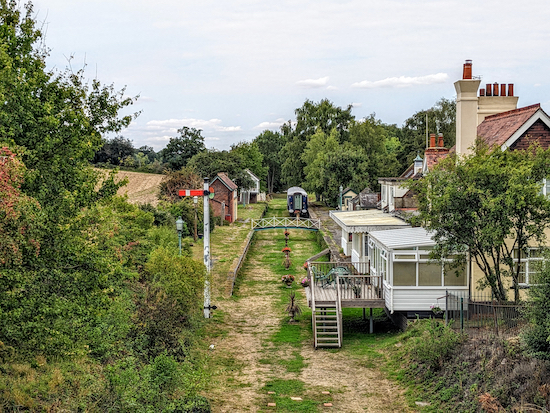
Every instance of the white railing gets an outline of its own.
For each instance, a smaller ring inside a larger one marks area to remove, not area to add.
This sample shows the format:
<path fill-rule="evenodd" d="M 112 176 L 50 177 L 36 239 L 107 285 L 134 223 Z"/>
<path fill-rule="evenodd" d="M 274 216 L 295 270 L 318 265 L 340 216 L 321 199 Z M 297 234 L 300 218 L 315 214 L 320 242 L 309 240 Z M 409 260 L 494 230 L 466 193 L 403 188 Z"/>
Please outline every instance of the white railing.
<path fill-rule="evenodd" d="M 270 217 L 272 218 L 252 219 L 251 222 L 251 227 L 253 230 L 273 228 L 301 228 L 306 229 L 319 230 L 321 226 L 321 222 L 320 219 L 305 218 L 277 217 Z"/>

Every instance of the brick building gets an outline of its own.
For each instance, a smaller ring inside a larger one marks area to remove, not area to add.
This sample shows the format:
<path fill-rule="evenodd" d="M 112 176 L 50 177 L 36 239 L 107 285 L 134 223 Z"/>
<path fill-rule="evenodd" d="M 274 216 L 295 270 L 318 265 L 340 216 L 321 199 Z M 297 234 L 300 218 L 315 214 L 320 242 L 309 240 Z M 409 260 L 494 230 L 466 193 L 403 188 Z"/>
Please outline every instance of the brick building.
<path fill-rule="evenodd" d="M 231 223 L 237 219 L 237 205 L 238 201 L 237 194 L 237 186 L 225 173 L 221 172 L 211 181 L 210 187 L 213 188 L 215 194 L 214 198 L 210 201 L 210 206 L 212 209 L 215 216 L 218 216 Z"/>

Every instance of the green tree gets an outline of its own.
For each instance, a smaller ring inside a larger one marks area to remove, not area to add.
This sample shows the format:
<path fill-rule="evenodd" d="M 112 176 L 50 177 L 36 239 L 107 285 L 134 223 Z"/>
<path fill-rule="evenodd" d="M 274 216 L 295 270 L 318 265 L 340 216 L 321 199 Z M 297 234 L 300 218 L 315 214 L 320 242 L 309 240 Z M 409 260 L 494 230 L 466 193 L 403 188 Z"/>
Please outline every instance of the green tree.
<path fill-rule="evenodd" d="M 267 189 L 268 193 L 273 193 L 282 190 L 281 173 L 282 162 L 281 153 L 284 143 L 284 137 L 279 133 L 266 130 L 257 136 L 254 140 L 260 152 L 263 156 L 263 166 L 268 169 L 266 173 L 267 183 Z"/>
<path fill-rule="evenodd" d="M 103 145 L 95 154 L 92 163 L 109 163 L 113 165 L 121 165 L 123 160 L 134 155 L 135 151 L 132 141 L 122 136 L 118 136 L 107 140 Z"/>
<path fill-rule="evenodd" d="M 400 159 L 403 169 L 409 166 L 418 153 L 423 153 L 427 145 L 426 138 L 426 133 L 443 133 L 445 147 L 450 148 L 455 144 L 456 138 L 456 101 L 442 98 L 431 108 L 426 110 L 422 110 L 417 112 L 405 121 L 401 131 L 400 139 L 403 147 Z"/>
<path fill-rule="evenodd" d="M 350 105 L 345 109 L 336 106 L 326 98 L 317 103 L 307 100 L 304 103 L 301 107 L 295 110 L 296 118 L 296 123 L 292 124 L 290 121 L 281 127 L 281 132 L 285 139 L 285 144 L 282 151 L 282 159 L 284 159 L 282 166 L 282 173 L 284 182 L 289 186 L 298 185 L 302 185 L 304 178 L 304 164 L 301 156 L 311 136 L 319 130 L 329 135 L 334 128 L 337 131 L 339 144 L 345 142 L 349 139 L 349 127 L 354 118 L 351 112 L 352 106 Z"/>
<path fill-rule="evenodd" d="M 550 264 L 547 253 L 545 259 L 541 264 L 537 273 L 533 274 L 532 284 L 528 291 L 528 299 L 525 307 L 525 313 L 529 322 L 528 326 L 522 334 L 522 338 L 526 344 L 529 351 L 534 357 L 550 360 Z"/>
<path fill-rule="evenodd" d="M 190 128 L 185 126 L 179 129 L 178 128 L 179 137 L 171 138 L 168 144 L 161 152 L 162 157 L 171 169 L 177 170 L 187 165 L 188 161 L 195 155 L 204 151 L 205 149 L 204 142 L 204 138 L 200 129 Z"/>
<path fill-rule="evenodd" d="M 242 169 L 248 169 L 258 177 L 261 181 L 264 187 L 263 181 L 266 179 L 267 169 L 263 164 L 264 157 L 260 150 L 258 145 L 254 142 L 240 142 L 231 146 L 230 153 L 234 156 Z"/>
<path fill-rule="evenodd" d="M 545 238 L 544 230 L 550 225 L 550 200 L 541 193 L 542 180 L 547 176 L 550 163 L 550 151 L 535 147 L 525 151 L 503 151 L 499 148 L 492 150 L 482 143 L 477 142 L 474 154 L 463 158 L 450 155 L 420 180 L 410 182 L 410 188 L 418 193 L 419 215 L 415 221 L 433 231 L 437 246 L 435 252 L 436 258 L 454 255 L 458 251 L 467 251 L 485 275 L 480 287 L 489 286 L 497 300 L 507 299 L 506 288 L 510 282 L 514 290 L 514 299 L 519 301 L 519 281 L 521 258 L 516 260 L 514 250 L 526 253 L 529 246 L 538 246 Z"/>
<path fill-rule="evenodd" d="M 48 217 L 49 231 L 54 231 L 64 222 L 75 216 L 84 207 L 113 192 L 106 188 L 114 189 L 113 181 L 104 181 L 104 188 L 97 188 L 99 176 L 90 170 L 89 163 L 95 153 L 103 145 L 102 134 L 119 131 L 130 123 L 132 116 L 118 116 L 121 110 L 132 103 L 133 99 L 124 97 L 124 90 L 118 92 L 111 86 L 102 86 L 98 79 L 89 82 L 85 79 L 83 70 L 59 72 L 46 70 L 47 50 L 43 44 L 43 37 L 34 20 L 32 4 L 28 2 L 21 11 L 16 1 L 0 0 L 0 97 L 0 139 L 12 146 L 22 147 L 22 160 L 28 170 L 21 191 L 37 200 Z"/>

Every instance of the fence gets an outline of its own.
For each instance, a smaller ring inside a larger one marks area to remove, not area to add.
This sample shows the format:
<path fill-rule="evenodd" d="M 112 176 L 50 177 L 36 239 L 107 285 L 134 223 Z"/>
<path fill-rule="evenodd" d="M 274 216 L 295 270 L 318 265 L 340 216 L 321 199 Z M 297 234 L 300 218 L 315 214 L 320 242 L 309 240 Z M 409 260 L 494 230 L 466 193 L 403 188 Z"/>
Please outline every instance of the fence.
<path fill-rule="evenodd" d="M 523 305 L 512 302 L 498 302 L 490 296 L 465 294 L 447 293 L 445 298 L 446 306 L 445 318 L 449 321 L 454 320 L 450 325 L 455 329 L 461 330 L 471 336 L 486 336 L 493 335 L 503 337 L 512 337 L 518 335 L 522 327 L 525 325 L 526 321 L 523 315 Z"/>

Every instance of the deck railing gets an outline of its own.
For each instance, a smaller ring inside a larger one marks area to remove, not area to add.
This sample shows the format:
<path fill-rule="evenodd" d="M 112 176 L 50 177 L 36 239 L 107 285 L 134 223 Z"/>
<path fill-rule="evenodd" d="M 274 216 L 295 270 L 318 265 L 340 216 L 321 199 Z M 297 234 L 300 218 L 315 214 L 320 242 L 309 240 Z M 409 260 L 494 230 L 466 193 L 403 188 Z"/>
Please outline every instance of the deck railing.
<path fill-rule="evenodd" d="M 310 262 L 308 265 L 308 276 L 310 279 L 310 295 L 313 299 L 312 305 L 315 306 L 315 299 L 323 300 L 323 297 L 334 295 L 335 299 L 344 300 L 374 300 L 383 298 L 383 288 L 381 276 L 370 276 L 368 270 L 369 268 L 368 263 L 351 263 L 347 262 L 343 263 L 333 262 Z"/>

